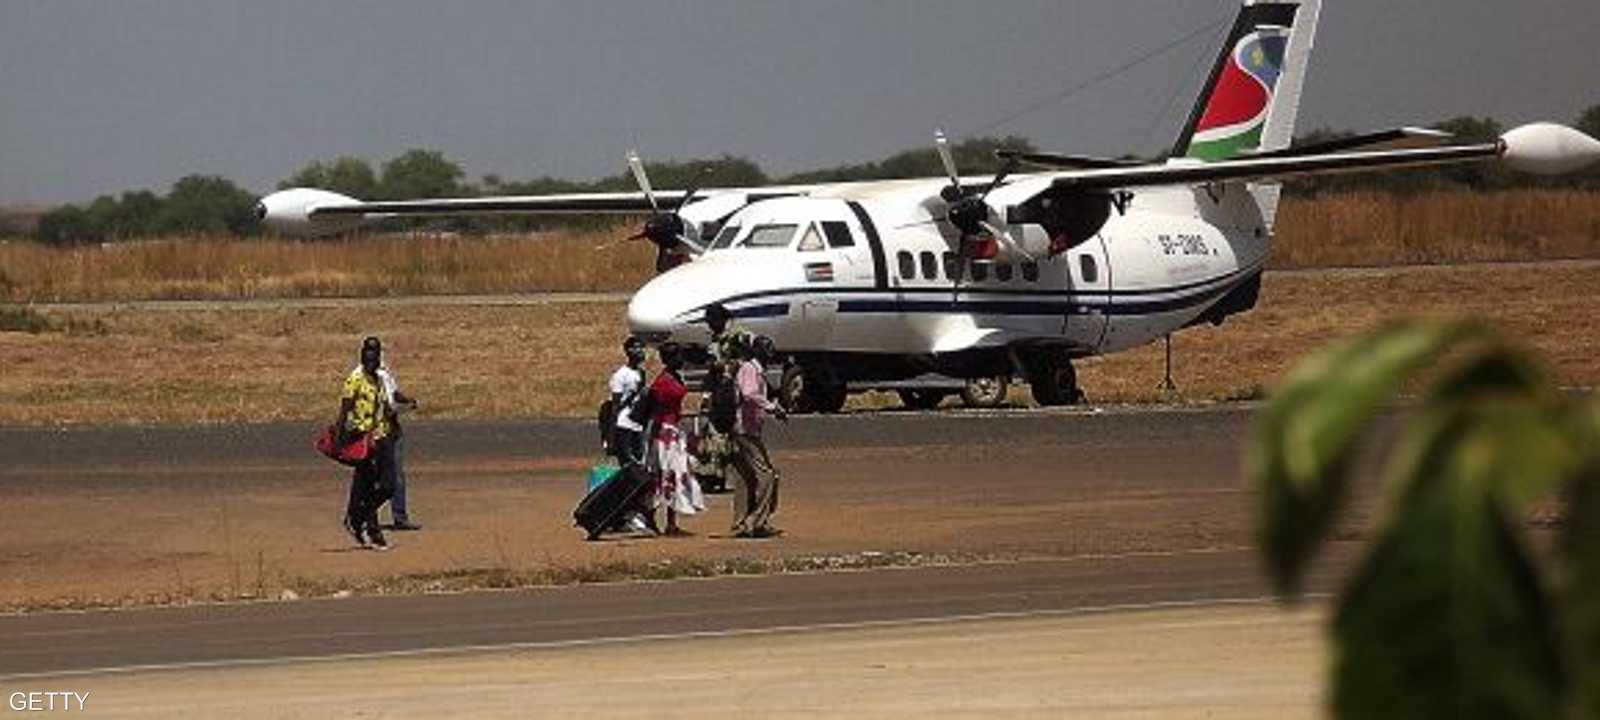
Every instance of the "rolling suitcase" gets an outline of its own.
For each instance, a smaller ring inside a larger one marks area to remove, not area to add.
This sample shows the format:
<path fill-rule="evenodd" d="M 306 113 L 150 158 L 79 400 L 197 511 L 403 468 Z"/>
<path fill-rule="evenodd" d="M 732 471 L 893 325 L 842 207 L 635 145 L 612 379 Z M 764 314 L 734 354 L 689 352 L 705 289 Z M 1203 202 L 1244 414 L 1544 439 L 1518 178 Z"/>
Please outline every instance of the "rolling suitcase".
<path fill-rule="evenodd" d="M 613 526 L 626 510 L 635 506 L 638 499 L 650 486 L 650 478 L 639 466 L 632 466 L 614 474 L 607 480 L 589 492 L 580 502 L 573 512 L 575 524 L 586 530 L 590 540 L 596 539 L 605 530 Z"/>

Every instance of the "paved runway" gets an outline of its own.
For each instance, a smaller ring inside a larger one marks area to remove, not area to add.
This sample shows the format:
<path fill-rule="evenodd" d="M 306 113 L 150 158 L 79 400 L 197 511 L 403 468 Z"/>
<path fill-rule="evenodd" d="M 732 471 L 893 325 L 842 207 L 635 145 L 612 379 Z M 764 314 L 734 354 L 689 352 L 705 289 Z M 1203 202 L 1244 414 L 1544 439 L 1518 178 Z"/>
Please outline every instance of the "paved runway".
<path fill-rule="evenodd" d="M 258 663 L 267 661 L 569 645 L 791 629 L 812 629 L 986 617 L 1022 617 L 1056 613 L 1181 606 L 1261 598 L 1266 593 L 1251 552 L 1238 550 L 1014 562 L 945 567 L 615 584 L 445 595 L 349 599 L 23 616 L 0 618 L 0 681 L 78 673 Z"/>
<path fill-rule="evenodd" d="M 1238 463 L 1234 454 L 1250 420 L 1251 406 L 1227 406 L 1205 409 L 948 410 L 935 412 L 880 411 L 848 415 L 799 417 L 789 424 L 769 424 L 769 443 L 775 450 L 813 450 L 924 446 L 1027 449 L 1030 443 L 1070 446 L 1095 454 L 1150 443 L 1147 453 L 1185 452 L 1184 471 L 1210 475 L 1233 472 Z M 222 461 L 245 466 L 265 464 L 321 467 L 326 463 L 306 452 L 315 428 L 310 422 L 249 425 L 57 428 L 0 427 L 0 448 L 7 460 L 0 468 L 0 491 L 46 477 L 85 481 L 98 476 L 123 474 L 131 480 L 136 469 L 158 467 L 180 476 L 184 467 L 209 466 Z M 407 425 L 412 451 L 437 459 L 488 457 L 548 458 L 592 455 L 597 452 L 597 434 L 592 422 L 561 420 L 486 422 L 431 422 L 424 419 Z"/>

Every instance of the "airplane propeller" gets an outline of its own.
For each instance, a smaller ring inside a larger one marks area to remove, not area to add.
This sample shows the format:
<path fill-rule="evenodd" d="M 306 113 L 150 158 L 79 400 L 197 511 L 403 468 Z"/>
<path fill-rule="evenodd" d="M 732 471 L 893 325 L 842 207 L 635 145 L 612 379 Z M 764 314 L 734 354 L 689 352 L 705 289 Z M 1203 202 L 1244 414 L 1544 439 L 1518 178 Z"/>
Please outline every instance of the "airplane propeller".
<path fill-rule="evenodd" d="M 978 236 L 987 233 L 996 240 L 1019 252 L 1002 231 L 988 221 L 989 209 L 985 198 L 1003 183 L 1018 166 L 1019 160 L 1014 156 L 1008 156 L 999 171 L 981 192 L 972 193 L 961 185 L 959 174 L 947 137 L 942 130 L 937 130 L 935 138 L 936 148 L 950 182 L 940 193 L 948 207 L 945 220 L 959 231 L 958 252 L 959 265 L 954 282 L 958 293 L 968 263 L 975 255 L 975 244 Z"/>
<path fill-rule="evenodd" d="M 655 194 L 642 161 L 636 151 L 629 151 L 627 162 L 639 188 L 645 195 L 653 211 L 652 215 L 644 224 L 640 231 L 628 237 L 628 240 L 648 239 L 657 246 L 656 270 L 662 272 L 672 267 L 671 251 L 681 244 L 697 254 L 704 252 L 704 247 L 688 238 L 686 224 L 679 211 L 692 202 L 712 169 L 706 167 L 672 212 L 664 212 Z"/>

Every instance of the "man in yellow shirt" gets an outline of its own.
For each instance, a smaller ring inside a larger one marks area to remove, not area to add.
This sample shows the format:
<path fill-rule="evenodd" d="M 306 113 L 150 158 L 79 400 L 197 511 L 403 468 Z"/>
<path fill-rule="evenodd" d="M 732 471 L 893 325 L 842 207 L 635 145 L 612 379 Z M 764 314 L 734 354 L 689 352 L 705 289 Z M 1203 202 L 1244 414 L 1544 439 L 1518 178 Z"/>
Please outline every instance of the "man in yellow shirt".
<path fill-rule="evenodd" d="M 392 496 L 394 486 L 392 444 L 389 437 L 387 397 L 378 373 L 382 358 L 381 342 L 378 338 L 369 336 L 363 340 L 360 352 L 360 364 L 347 375 L 344 382 L 338 421 L 340 447 L 364 434 L 369 437 L 370 450 L 366 458 L 354 467 L 345 522 L 346 529 L 360 545 L 386 551 L 389 547 L 377 522 L 377 509 Z"/>

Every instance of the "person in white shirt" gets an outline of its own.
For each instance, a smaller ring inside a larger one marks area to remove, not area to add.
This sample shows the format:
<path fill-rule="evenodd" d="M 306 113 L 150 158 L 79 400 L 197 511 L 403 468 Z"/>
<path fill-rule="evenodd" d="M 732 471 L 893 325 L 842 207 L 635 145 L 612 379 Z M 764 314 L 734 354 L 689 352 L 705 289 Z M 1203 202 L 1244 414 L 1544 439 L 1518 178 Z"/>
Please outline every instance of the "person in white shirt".
<path fill-rule="evenodd" d="M 391 432 L 391 447 L 392 459 L 390 466 L 394 491 L 390 503 L 393 531 L 415 531 L 421 529 L 421 525 L 411 521 L 408 513 L 406 473 L 404 467 L 404 436 L 400 419 L 401 414 L 417 407 L 417 401 L 401 391 L 394 374 L 388 365 L 379 368 L 377 374 L 386 398 L 386 404 Z"/>
<path fill-rule="evenodd" d="M 626 362 L 613 373 L 608 384 L 614 420 L 610 421 L 610 433 L 606 445 L 607 451 L 617 459 L 623 473 L 647 474 L 645 434 L 643 426 L 633 417 L 635 405 L 641 402 L 646 391 L 644 365 L 646 357 L 646 346 L 638 337 L 628 337 L 623 344 Z M 634 508 L 621 514 L 625 519 L 612 529 L 658 533 L 653 511 L 642 493 Z"/>
<path fill-rule="evenodd" d="M 614 419 L 607 448 L 623 467 L 643 462 L 643 428 L 632 416 L 632 408 L 639 401 L 645 389 L 643 365 L 646 355 L 644 343 L 636 337 L 628 337 L 623 346 L 627 361 L 615 371 L 611 377 L 609 383 Z"/>

